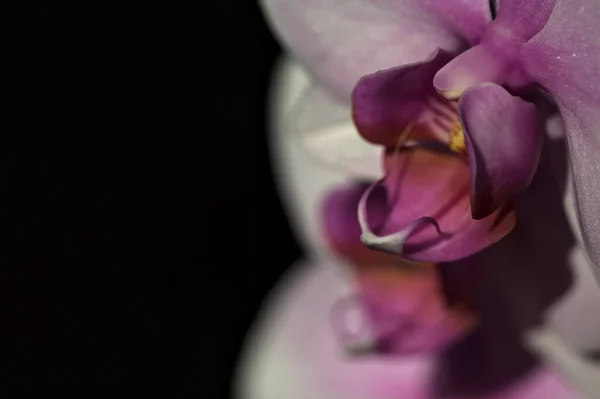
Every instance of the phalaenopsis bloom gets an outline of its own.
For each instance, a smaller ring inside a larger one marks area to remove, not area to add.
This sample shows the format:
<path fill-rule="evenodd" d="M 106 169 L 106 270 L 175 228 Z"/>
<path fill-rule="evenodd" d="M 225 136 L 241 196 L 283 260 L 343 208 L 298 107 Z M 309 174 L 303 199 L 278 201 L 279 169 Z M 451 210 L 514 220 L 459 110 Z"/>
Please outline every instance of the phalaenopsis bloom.
<path fill-rule="evenodd" d="M 323 239 L 348 263 L 357 284 L 353 303 L 361 308 L 369 323 L 372 352 L 398 355 L 446 350 L 488 324 L 490 303 L 476 298 L 491 278 L 480 277 L 479 268 L 509 269 L 517 264 L 531 277 L 556 263 L 564 262 L 563 256 L 548 256 L 571 239 L 562 213 L 552 208 L 561 194 L 563 176 L 547 177 L 563 166 L 547 133 L 549 117 L 559 115 L 562 121 L 551 137 L 566 137 L 581 231 L 589 258 L 600 267 L 600 2 L 593 0 L 375 0 L 264 0 L 265 9 L 282 41 L 328 92 L 350 106 L 357 135 L 380 148 L 381 174 L 379 180 L 351 183 L 328 194 L 322 210 Z M 525 303 L 529 299 L 521 282 L 514 281 L 514 293 Z M 538 322 L 517 315 L 519 329 Z M 543 312 L 534 305 L 523 305 L 531 314 Z M 558 290 L 544 300 L 546 306 L 561 294 Z M 460 268 L 461 278 L 449 278 Z M 339 334 L 340 318 L 333 319 Z"/>

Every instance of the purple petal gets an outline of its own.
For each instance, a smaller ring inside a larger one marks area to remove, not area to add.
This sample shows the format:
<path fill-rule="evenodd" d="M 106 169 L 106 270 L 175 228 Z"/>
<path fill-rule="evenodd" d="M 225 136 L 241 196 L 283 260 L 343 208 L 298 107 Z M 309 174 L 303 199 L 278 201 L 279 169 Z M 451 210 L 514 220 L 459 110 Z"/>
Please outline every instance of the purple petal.
<path fill-rule="evenodd" d="M 411 124 L 419 123 L 411 133 L 411 137 L 425 136 L 436 137 L 446 141 L 451 124 L 457 119 L 455 106 L 439 95 L 433 87 L 432 80 L 436 72 L 452 58 L 451 54 L 440 49 L 428 61 L 394 68 L 378 72 L 361 78 L 352 95 L 353 118 L 358 130 L 366 140 L 387 146 L 394 146 L 400 134 Z"/>
<path fill-rule="evenodd" d="M 263 7 L 275 31 L 296 57 L 326 86 L 343 99 L 348 99 L 352 89 L 360 77 L 383 69 L 425 60 L 437 48 L 456 51 L 461 45 L 461 36 L 475 44 L 490 18 L 487 0 L 432 0 L 424 1 L 410 0 L 369 2 L 365 0 L 262 0 Z"/>
<path fill-rule="evenodd" d="M 523 46 L 522 55 L 524 65 L 529 74 L 551 94 L 559 106 L 565 124 L 571 164 L 582 231 L 588 252 L 593 261 L 600 266 L 600 89 L 600 43 L 598 39 L 600 35 L 600 3 L 594 0 L 557 0 L 553 11 L 545 27 L 530 41 Z"/>
<path fill-rule="evenodd" d="M 387 205 L 390 212 L 383 225 L 363 223 L 363 242 L 413 261 L 432 262 L 452 261 L 475 253 L 493 244 L 511 231 L 515 223 L 515 215 L 507 205 L 481 220 L 472 220 L 469 196 L 469 168 L 466 161 L 457 156 L 419 148 L 411 148 L 388 156 L 386 161 L 388 173 L 380 189 L 385 189 Z M 376 211 L 366 191 L 364 199 L 359 207 L 359 217 Z"/>
<path fill-rule="evenodd" d="M 492 83 L 484 83 L 468 89 L 462 96 L 459 103 L 459 111 L 464 131 L 471 176 L 470 194 L 473 219 L 480 219 L 485 217 L 526 188 L 531 182 L 539 160 L 542 146 L 542 135 L 539 127 L 535 105 L 510 94 L 502 87 Z"/>
<path fill-rule="evenodd" d="M 508 30 L 522 41 L 527 41 L 542 29 L 547 22 L 553 10 L 556 0 L 538 0 L 534 1 L 514 0 L 500 0 L 498 5 L 497 14 L 494 24 Z"/>

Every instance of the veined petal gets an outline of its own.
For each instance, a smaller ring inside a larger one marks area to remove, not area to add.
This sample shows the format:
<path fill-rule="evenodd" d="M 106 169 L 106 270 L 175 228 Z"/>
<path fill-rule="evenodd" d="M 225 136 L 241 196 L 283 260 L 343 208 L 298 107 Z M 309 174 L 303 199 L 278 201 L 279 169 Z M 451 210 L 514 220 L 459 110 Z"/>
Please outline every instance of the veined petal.
<path fill-rule="evenodd" d="M 452 59 L 452 55 L 444 50 L 438 50 L 427 61 L 388 69 L 361 78 L 354 90 L 352 96 L 352 115 L 358 130 L 366 140 L 389 147 L 393 147 L 404 130 L 411 124 L 415 124 L 410 134 L 411 138 L 432 139 L 447 141 L 448 133 L 451 126 L 457 119 L 456 106 L 438 94 L 433 86 L 432 81 L 435 74 L 442 66 Z"/>
<path fill-rule="evenodd" d="M 476 43 L 490 17 L 487 0 L 399 0 L 395 1 L 387 0 L 372 1 L 360 0 L 262 0 L 262 5 L 274 30 L 295 56 L 325 85 L 344 100 L 348 100 L 351 92 L 360 77 L 383 69 L 425 60 L 437 48 L 442 48 L 450 51 L 460 49 L 463 38 Z"/>
<path fill-rule="evenodd" d="M 367 245 L 396 254 L 406 259 L 424 262 L 444 262 L 456 260 L 479 251 L 493 244 L 511 231 L 515 223 L 515 215 L 508 204 L 481 220 L 474 220 L 471 216 L 469 193 L 469 168 L 465 160 L 455 155 L 416 147 L 410 149 L 406 149 L 386 157 L 386 169 L 388 173 L 381 186 L 366 192 L 359 206 L 359 216 L 363 233 L 362 239 Z M 373 202 L 370 197 L 373 192 L 379 198 L 384 190 L 386 197 L 386 208 L 390 211 L 382 225 L 369 224 L 364 218 L 381 207 L 381 201 Z"/>
<path fill-rule="evenodd" d="M 573 172 L 580 223 L 587 251 L 594 262 L 600 267 L 600 113 L 600 43 L 598 39 L 600 35 L 600 3 L 593 0 L 557 0 L 546 26 L 527 43 L 523 45 L 522 56 L 524 65 L 529 75 L 549 92 L 558 104 L 565 125 L 571 165 Z M 528 3 L 533 7 L 542 0 Z"/>
<path fill-rule="evenodd" d="M 542 134 L 534 105 L 508 93 L 504 88 L 492 83 L 484 83 L 468 89 L 462 96 L 459 102 L 459 110 L 463 128 L 471 175 L 470 193 L 473 218 L 480 219 L 485 217 L 526 188 L 532 180 L 540 157 L 542 146 Z"/>

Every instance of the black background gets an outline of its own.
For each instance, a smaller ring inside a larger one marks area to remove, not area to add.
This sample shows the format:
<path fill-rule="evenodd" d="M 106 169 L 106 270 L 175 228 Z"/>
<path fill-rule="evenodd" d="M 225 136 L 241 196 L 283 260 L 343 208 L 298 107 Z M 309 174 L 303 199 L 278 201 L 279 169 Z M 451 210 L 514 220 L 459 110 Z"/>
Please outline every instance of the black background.
<path fill-rule="evenodd" d="M 0 14 L 1 58 L 0 219 L 4 275 L 4 331 L 16 332 L 15 360 L 10 369 L 19 371 L 19 397 L 34 389 L 39 397 L 63 397 L 69 391 L 82 398 L 153 397 L 229 397 L 231 373 L 245 333 L 268 290 L 291 263 L 300 256 L 277 197 L 268 158 L 265 100 L 271 69 L 280 51 L 253 1 L 212 1 L 187 9 L 174 4 L 111 3 L 6 5 Z"/>

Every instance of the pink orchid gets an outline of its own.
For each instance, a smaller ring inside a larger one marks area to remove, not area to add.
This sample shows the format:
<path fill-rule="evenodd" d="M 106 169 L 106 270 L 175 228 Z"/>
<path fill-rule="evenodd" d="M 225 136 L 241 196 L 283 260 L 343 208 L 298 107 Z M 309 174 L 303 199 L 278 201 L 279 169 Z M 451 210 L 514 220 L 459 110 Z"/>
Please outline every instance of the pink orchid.
<path fill-rule="evenodd" d="M 600 107 L 600 94 L 595 86 L 600 74 L 600 49 L 593 39 L 600 34 L 596 19 L 600 14 L 600 6 L 591 0 L 498 0 L 491 9 L 488 0 L 263 0 L 270 21 L 285 45 L 310 70 L 321 85 L 343 102 L 351 102 L 353 122 L 363 139 L 382 147 L 384 176 L 380 180 L 346 186 L 334 191 L 325 199 L 321 233 L 332 249 L 352 264 L 357 302 L 365 313 L 377 354 L 438 353 L 440 366 L 432 385 L 446 392 L 487 394 L 530 371 L 537 361 L 519 342 L 524 331 L 540 324 L 543 312 L 566 291 L 571 281 L 565 256 L 574 241 L 559 202 L 562 189 L 550 175 L 564 170 L 562 151 L 551 148 L 563 140 L 543 140 L 548 109 L 560 111 L 569 148 L 583 236 L 591 258 L 600 264 L 600 119 L 592 110 Z M 406 260 L 421 262 L 414 273 L 407 269 Z M 453 300 L 469 297 L 467 312 Z M 504 348 L 503 354 L 495 351 L 495 346 Z M 557 178 L 562 187 L 564 174 Z"/>
<path fill-rule="evenodd" d="M 512 198 L 527 187 L 535 171 L 541 147 L 541 137 L 535 127 L 536 109 L 530 102 L 533 93 L 542 93 L 555 101 L 564 121 L 582 231 L 587 250 L 595 263 L 600 264 L 600 169 L 600 118 L 595 110 L 600 108 L 600 93 L 596 84 L 600 77 L 600 49 L 598 44 L 600 4 L 592 0 L 502 0 L 493 5 L 497 15 L 493 20 L 488 0 L 380 0 L 376 1 L 354 0 L 265 0 L 265 7 L 276 31 L 302 63 L 309 68 L 320 82 L 343 100 L 349 100 L 353 91 L 354 118 L 361 134 L 370 141 L 389 147 L 396 144 L 401 134 L 411 122 L 427 129 L 443 141 L 442 132 L 448 137 L 454 121 L 460 120 L 468 157 L 470 185 L 469 192 L 473 220 L 485 221 L 489 215 L 507 205 Z M 452 209 L 434 220 L 425 219 L 452 198 L 441 196 L 435 204 L 414 205 L 409 213 L 393 212 L 389 227 L 381 234 L 373 234 L 367 225 L 366 243 L 413 259 L 440 261 L 456 259 L 482 249 L 507 233 L 510 227 L 495 232 L 492 237 L 472 233 L 478 223 L 472 222 L 469 228 L 456 227 L 463 214 Z M 442 234 L 429 250 L 414 251 L 434 236 L 438 227 Z M 413 254 L 404 254 L 404 243 L 413 245 Z M 458 109 L 452 110 L 451 100 L 458 100 Z M 440 121 L 445 113 L 450 120 Z M 401 188 L 412 193 L 413 187 Z"/>

